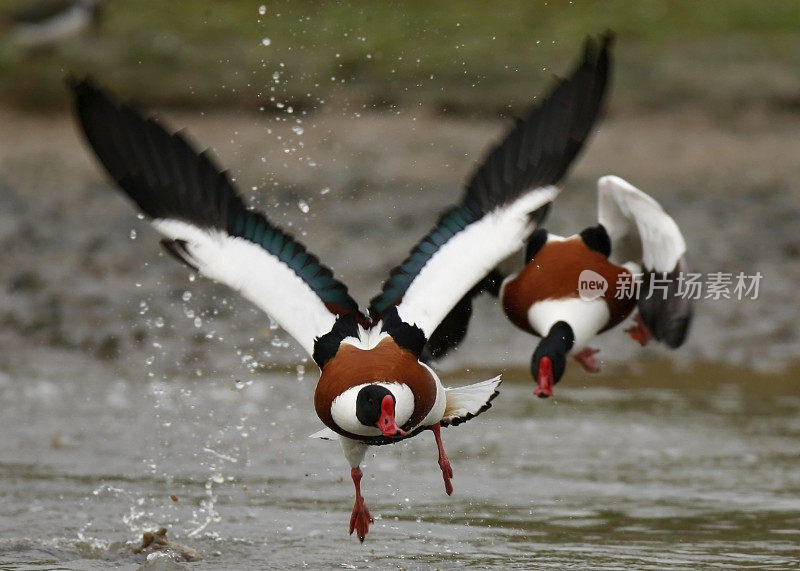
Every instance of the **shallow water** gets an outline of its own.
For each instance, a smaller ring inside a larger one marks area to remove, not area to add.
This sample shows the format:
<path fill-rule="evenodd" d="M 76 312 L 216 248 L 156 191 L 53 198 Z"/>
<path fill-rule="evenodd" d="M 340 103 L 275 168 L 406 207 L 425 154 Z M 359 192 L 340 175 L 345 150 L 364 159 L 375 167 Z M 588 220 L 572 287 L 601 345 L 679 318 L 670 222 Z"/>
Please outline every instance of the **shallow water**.
<path fill-rule="evenodd" d="M 189 283 L 186 270 L 158 252 L 157 237 L 106 181 L 77 137 L 72 117 L 30 117 L 0 112 L 9 145 L 0 145 L 0 307 L 0 569 L 199 568 L 203 569 L 456 568 L 799 568 L 800 547 L 800 383 L 800 331 L 794 311 L 800 274 L 797 222 L 800 200 L 796 139 L 800 123 L 797 114 L 768 115 L 758 109 L 724 118 L 688 108 L 611 113 L 569 177 L 547 227 L 566 235 L 595 222 L 594 183 L 599 175 L 619 173 L 657 197 L 682 226 L 697 271 L 764 273 L 762 296 L 752 300 L 701 300 L 688 343 L 676 352 L 636 346 L 619 328 L 600 338 L 603 368 L 630 367 L 628 376 L 591 378 L 570 367 L 553 400 L 536 401 L 524 374 L 506 374 L 503 393 L 489 413 L 443 434 L 455 471 L 455 495 L 445 496 L 431 434 L 376 451 L 366 459 L 364 493 L 376 521 L 363 546 L 346 532 L 353 499 L 348 467 L 337 445 L 306 438 L 321 427 L 311 407 L 314 375 L 264 373 L 263 368 L 297 364 L 298 350 L 257 311 L 223 287 L 204 280 Z M 286 152 L 300 140 L 290 121 L 238 113 L 166 114 L 175 127 L 187 125 L 203 146 L 210 145 L 253 200 L 336 270 L 363 304 L 456 195 L 475 163 L 506 124 L 419 115 L 326 112 L 307 119 L 302 153 Z M 493 376 L 499 368 L 527 366 L 534 340 L 511 327 L 490 300 L 477 301 L 474 331 L 447 364 L 449 377 L 467 383 Z M 174 550 L 133 553 L 144 533 L 164 526 Z M 196 372 L 204 380 L 156 382 Z M 638 359 L 655 355 L 672 364 L 641 364 Z M 462 370 L 477 364 L 491 369 L 484 374 Z"/>
<path fill-rule="evenodd" d="M 336 443 L 306 438 L 321 427 L 311 409 L 312 374 L 298 381 L 294 375 L 272 374 L 249 382 L 201 381 L 151 382 L 0 378 L 0 397 L 4 404 L 0 425 L 0 566 L 9 569 L 152 569 L 403 568 L 603 568 L 800 568 L 800 475 L 797 446 L 800 435 L 800 394 L 790 389 L 754 392 L 748 383 L 703 383 L 667 389 L 559 384 L 556 399 L 536 400 L 528 383 L 507 382 L 492 411 L 442 434 L 455 471 L 453 497 L 445 496 L 431 434 L 423 434 L 406 443 L 375 449 L 365 463 L 364 493 L 376 521 L 363 545 L 346 533 L 353 496 L 348 467 Z M 174 550 L 133 553 L 144 532 L 164 526 Z M 478 381 L 478 373 L 461 371 L 450 375 L 464 381 Z M 198 562 L 180 561 L 186 556 L 199 556 Z"/>

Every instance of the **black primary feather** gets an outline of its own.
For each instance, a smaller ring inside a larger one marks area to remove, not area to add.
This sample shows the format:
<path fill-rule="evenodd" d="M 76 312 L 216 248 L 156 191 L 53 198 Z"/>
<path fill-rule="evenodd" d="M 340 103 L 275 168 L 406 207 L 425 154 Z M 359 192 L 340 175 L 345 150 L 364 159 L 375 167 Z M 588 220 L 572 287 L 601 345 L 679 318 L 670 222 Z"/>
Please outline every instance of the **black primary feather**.
<path fill-rule="evenodd" d="M 602 108 L 610 70 L 610 49 L 614 35 L 607 33 L 601 37 L 599 46 L 591 37 L 586 41 L 581 62 L 567 79 L 560 80 L 552 91 L 533 107 L 526 118 L 517 122 L 500 144 L 491 150 L 468 184 L 463 202 L 473 200 L 477 202 L 481 211 L 486 213 L 515 199 L 525 192 L 533 188 L 556 184 L 561 180 L 588 137 Z"/>
<path fill-rule="evenodd" d="M 88 80 L 78 81 L 71 80 L 79 122 L 90 145 L 109 174 L 146 215 L 155 219 L 175 219 L 201 228 L 220 230 L 233 237 L 240 237 L 258 245 L 292 269 L 319 297 L 334 314 L 359 313 L 358 306 L 349 294 L 345 285 L 333 277 L 333 273 L 291 236 L 272 224 L 264 215 L 246 207 L 226 173 L 217 166 L 208 151 L 198 153 L 182 131 L 170 135 L 157 119 L 144 117 L 131 106 L 118 104 Z M 185 242 L 164 240 L 163 245 L 173 255 L 196 268 Z"/>
<path fill-rule="evenodd" d="M 410 285 L 425 265 L 442 246 L 455 235 L 493 210 L 510 202 L 534 188 L 555 184 L 559 182 L 588 137 L 601 109 L 608 80 L 612 34 L 607 34 L 601 38 L 599 46 L 592 38 L 586 41 L 582 60 L 570 77 L 557 83 L 556 87 L 534 107 L 525 120 L 518 121 L 502 142 L 489 153 L 468 184 L 460 204 L 445 212 L 434 227 L 412 250 L 404 262 L 392 270 L 380 293 L 371 300 L 369 312 L 373 317 L 378 316 L 388 308 L 399 303 Z M 540 222 L 546 214 L 549 204 L 531 214 L 533 221 Z"/>
<path fill-rule="evenodd" d="M 685 259 L 681 258 L 672 272 L 659 274 L 646 269 L 643 276 L 637 307 L 643 321 L 656 340 L 663 342 L 671 348 L 676 348 L 683 344 L 687 336 L 693 315 L 693 308 L 692 301 L 680 293 L 679 275 L 687 275 L 688 267 Z"/>

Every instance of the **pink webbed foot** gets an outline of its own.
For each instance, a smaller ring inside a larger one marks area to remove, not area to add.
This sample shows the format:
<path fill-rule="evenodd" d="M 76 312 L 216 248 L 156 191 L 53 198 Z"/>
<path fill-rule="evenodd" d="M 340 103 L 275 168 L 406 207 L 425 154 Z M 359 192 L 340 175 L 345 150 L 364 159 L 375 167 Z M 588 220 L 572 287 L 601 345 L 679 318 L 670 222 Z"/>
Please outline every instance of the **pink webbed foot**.
<path fill-rule="evenodd" d="M 351 535 L 355 530 L 360 541 L 363 542 L 369 530 L 369 526 L 374 520 L 366 506 L 365 502 L 360 490 L 360 482 L 363 474 L 359 467 L 351 468 L 351 476 L 355 486 L 356 496 L 354 507 L 351 514 L 349 532 Z"/>
<path fill-rule="evenodd" d="M 441 438 L 441 423 L 437 423 L 430 428 L 434 433 L 439 455 L 438 461 L 442 474 L 447 495 L 451 495 L 453 491 L 453 487 L 451 481 L 453 477 L 453 471 L 448 457 L 445 452 Z"/>
<path fill-rule="evenodd" d="M 353 510 L 351 514 L 349 532 L 351 535 L 355 530 L 360 541 L 363 542 L 369 530 L 369 525 L 375 522 L 366 506 L 363 498 L 357 498 Z"/>
<path fill-rule="evenodd" d="M 588 372 L 600 372 L 600 367 L 595 358 L 595 354 L 599 352 L 599 349 L 586 348 L 574 355 L 574 359 Z"/>
<path fill-rule="evenodd" d="M 631 336 L 631 338 L 642 346 L 646 346 L 652 338 L 652 334 L 644 323 L 640 314 L 638 313 L 634 316 L 635 324 L 624 331 Z"/>

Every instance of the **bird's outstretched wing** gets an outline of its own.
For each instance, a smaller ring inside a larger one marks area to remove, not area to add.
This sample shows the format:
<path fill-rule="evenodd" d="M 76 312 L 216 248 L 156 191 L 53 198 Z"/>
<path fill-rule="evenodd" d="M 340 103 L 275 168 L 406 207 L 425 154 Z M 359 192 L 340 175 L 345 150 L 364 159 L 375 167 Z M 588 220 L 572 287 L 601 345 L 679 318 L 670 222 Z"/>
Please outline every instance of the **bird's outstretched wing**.
<path fill-rule="evenodd" d="M 267 313 L 312 355 L 315 339 L 331 330 L 337 316 L 351 314 L 361 317 L 357 304 L 348 293 L 346 286 L 332 276 L 332 272 L 301 244 L 274 225 L 263 215 L 246 207 L 227 175 L 216 166 L 208 151 L 199 154 L 181 132 L 170 134 L 155 118 L 145 118 L 131 106 L 119 104 L 87 80 L 72 82 L 78 119 L 87 140 L 102 164 L 119 186 L 151 220 L 152 224 L 166 238 L 161 241 L 168 251 L 204 275 L 236 290 Z"/>
<path fill-rule="evenodd" d="M 692 316 L 692 302 L 679 293 L 679 276 L 688 271 L 685 240 L 677 224 L 653 198 L 619 177 L 606 175 L 598 180 L 598 220 L 608 233 L 611 243 L 611 260 L 619 265 L 631 261 L 641 264 L 644 273 L 638 305 L 643 320 L 655 338 L 673 347 L 681 345 L 685 339 Z M 660 280 L 657 288 L 651 280 Z"/>
<path fill-rule="evenodd" d="M 371 301 L 370 314 L 377 317 L 395 304 L 402 319 L 421 328 L 428 339 L 458 302 L 502 260 L 522 247 L 526 239 L 544 217 L 550 203 L 559 191 L 554 185 L 561 180 L 591 132 L 602 106 L 609 75 L 611 35 L 606 35 L 599 41 L 587 40 L 582 58 L 569 78 L 558 81 L 553 89 L 535 105 L 526 118 L 517 122 L 501 143 L 494 147 L 468 183 L 461 202 L 444 213 L 430 232 L 416 245 L 403 263 L 393 269 L 380 294 Z"/>

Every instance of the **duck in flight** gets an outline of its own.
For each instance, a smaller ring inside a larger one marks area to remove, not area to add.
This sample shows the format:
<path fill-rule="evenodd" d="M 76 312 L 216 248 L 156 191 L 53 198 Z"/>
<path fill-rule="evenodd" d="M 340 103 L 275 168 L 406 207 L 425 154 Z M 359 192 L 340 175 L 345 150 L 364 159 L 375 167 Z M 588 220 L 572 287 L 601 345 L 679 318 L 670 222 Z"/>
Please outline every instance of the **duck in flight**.
<path fill-rule="evenodd" d="M 366 313 L 361 311 L 343 283 L 299 242 L 269 221 L 264 214 L 246 207 L 227 174 L 218 167 L 208 151 L 198 153 L 183 133 L 170 133 L 157 119 L 146 117 L 133 107 L 116 101 L 89 80 L 72 81 L 78 120 L 88 143 L 110 176 L 164 237 L 162 243 L 167 251 L 206 277 L 228 285 L 267 313 L 307 351 L 321 370 L 313 399 L 316 413 L 325 426 L 337 436 L 350 466 L 356 497 L 349 528 L 363 541 L 373 520 L 361 494 L 361 463 L 369 446 L 394 443 L 428 430 L 433 431 L 446 492 L 451 494 L 453 472 L 441 441 L 441 427 L 461 424 L 488 409 L 497 393 L 500 377 L 462 387 L 445 388 L 434 371 L 420 359 L 429 337 L 462 296 L 484 278 L 497 263 L 523 247 L 559 191 L 556 187 L 591 132 L 606 92 L 611 38 L 588 39 L 582 57 L 570 76 L 558 82 L 488 155 L 468 183 L 460 202 L 446 211 L 401 264 L 394 269 Z"/>
<path fill-rule="evenodd" d="M 642 346 L 654 338 L 672 348 L 679 347 L 685 341 L 693 314 L 691 302 L 680 289 L 687 272 L 686 244 L 678 225 L 653 198 L 619 177 L 606 175 L 598 181 L 598 224 L 567 238 L 548 233 L 544 228 L 537 229 L 529 240 L 526 251 L 527 264 L 521 272 L 506 279 L 499 290 L 503 308 L 510 321 L 523 330 L 542 337 L 532 356 L 531 370 L 537 381 L 536 395 L 544 398 L 552 395 L 553 385 L 559 381 L 565 370 L 566 356 L 571 355 L 589 372 L 600 371 L 594 356 L 598 351 L 587 346 L 595 336 L 616 326 L 638 308 L 634 318 L 635 325 L 625 331 Z"/>

